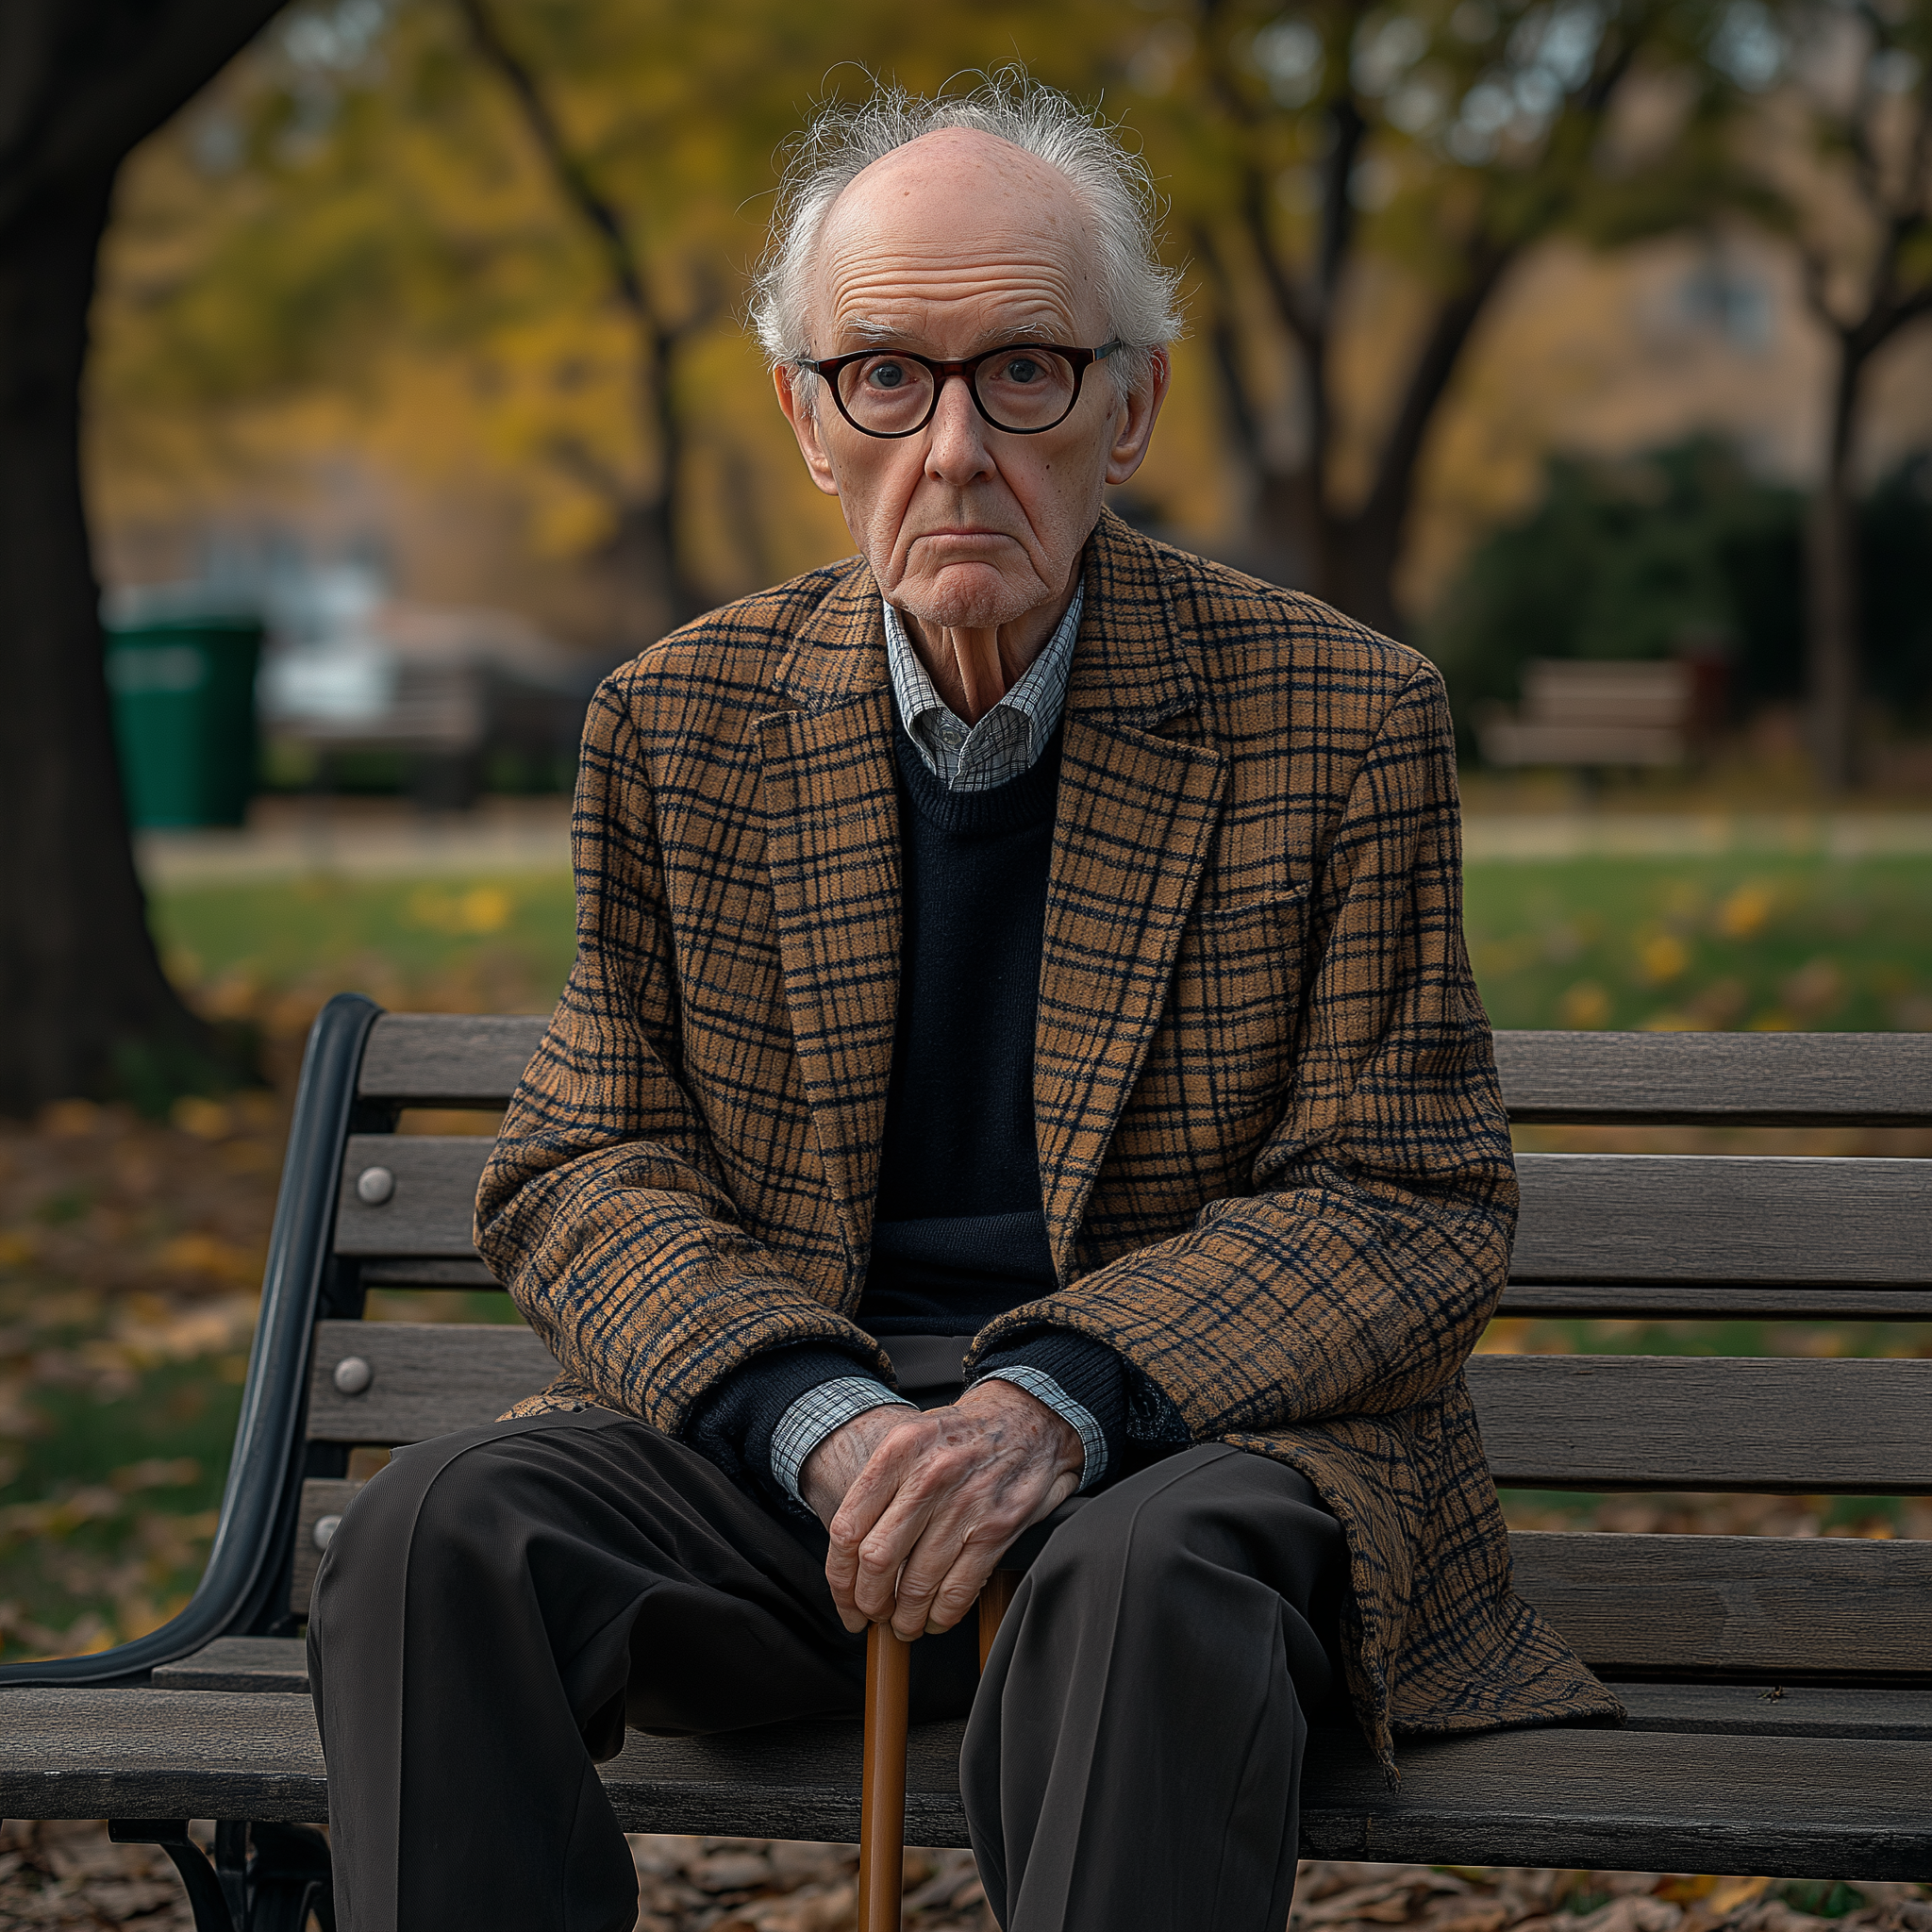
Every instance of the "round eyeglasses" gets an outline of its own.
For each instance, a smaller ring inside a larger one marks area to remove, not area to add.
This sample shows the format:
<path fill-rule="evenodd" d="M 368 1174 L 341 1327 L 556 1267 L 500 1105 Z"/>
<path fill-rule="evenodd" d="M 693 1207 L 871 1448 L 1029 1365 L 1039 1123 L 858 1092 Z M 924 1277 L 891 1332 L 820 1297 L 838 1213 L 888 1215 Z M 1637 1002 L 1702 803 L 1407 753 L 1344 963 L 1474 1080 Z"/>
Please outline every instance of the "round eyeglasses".
<path fill-rule="evenodd" d="M 1075 408 L 1086 370 L 1124 347 L 1118 338 L 1095 349 L 1035 343 L 1010 344 L 958 360 L 938 360 L 902 350 L 871 349 L 823 360 L 798 357 L 795 365 L 827 380 L 841 414 L 857 429 L 869 436 L 892 440 L 917 434 L 933 420 L 943 385 L 957 375 L 964 377 L 978 413 L 991 426 L 1012 434 L 1038 434 L 1058 426 Z"/>

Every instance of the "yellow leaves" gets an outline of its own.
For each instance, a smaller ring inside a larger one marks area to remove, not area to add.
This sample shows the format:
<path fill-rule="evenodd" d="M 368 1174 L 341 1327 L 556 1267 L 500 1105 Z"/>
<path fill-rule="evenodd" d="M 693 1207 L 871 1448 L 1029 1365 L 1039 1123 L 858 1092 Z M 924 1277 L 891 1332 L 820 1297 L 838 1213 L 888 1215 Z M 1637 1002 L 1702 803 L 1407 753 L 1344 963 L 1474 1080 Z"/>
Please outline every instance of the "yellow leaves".
<path fill-rule="evenodd" d="M 457 893 L 425 884 L 412 892 L 407 902 L 406 918 L 410 924 L 453 937 L 480 937 L 504 930 L 515 912 L 515 903 L 508 891 L 498 886 L 480 886 Z"/>
<path fill-rule="evenodd" d="M 127 1509 L 130 1498 L 154 1490 L 189 1487 L 202 1479 L 202 1465 L 192 1457 L 148 1459 L 112 1471 L 106 1482 L 68 1486 L 50 1499 L 13 1505 L 0 1510 L 0 1550 L 28 1540 L 64 1540 L 85 1524 L 112 1521 Z"/>
<path fill-rule="evenodd" d="M 255 1295 L 236 1293 L 215 1300 L 197 1300 L 182 1306 L 156 1294 L 130 1294 L 119 1308 L 108 1336 L 83 1344 L 82 1357 L 103 1368 L 146 1369 L 168 1361 L 185 1361 L 224 1355 L 246 1344 L 253 1331 L 257 1306 Z M 237 1249 L 229 1264 L 235 1275 L 254 1286 L 259 1277 L 259 1260 Z"/>
<path fill-rule="evenodd" d="M 90 1138 L 101 1124 L 103 1109 L 95 1103 L 81 1098 L 51 1103 L 42 1109 L 38 1122 L 40 1132 L 54 1140 L 69 1140 Z"/>
<path fill-rule="evenodd" d="M 207 1232 L 190 1231 L 175 1237 L 163 1244 L 157 1258 L 163 1272 L 232 1287 L 248 1288 L 258 1286 L 264 1258 L 263 1254 Z"/>
<path fill-rule="evenodd" d="M 170 1110 L 170 1117 L 174 1125 L 198 1139 L 212 1142 L 225 1140 L 232 1130 L 232 1122 L 228 1108 L 220 1101 L 197 1095 L 185 1095 L 176 1100 Z"/>
<path fill-rule="evenodd" d="M 1559 1022 L 1564 1027 L 1580 1030 L 1601 1029 L 1608 1024 L 1612 1008 L 1610 995 L 1603 986 L 1594 981 L 1585 980 L 1574 984 L 1561 996 L 1558 1002 Z"/>
<path fill-rule="evenodd" d="M 1740 887 L 1724 898 L 1718 907 L 1713 922 L 1714 930 L 1722 937 L 1736 941 L 1747 941 L 1755 938 L 1761 932 L 1774 908 L 1774 900 L 1771 891 L 1761 884 L 1750 883 Z"/>
<path fill-rule="evenodd" d="M 1722 1918 L 1762 1896 L 1774 1881 L 1768 1876 L 1728 1878 L 1718 1882 L 1706 1901 L 1706 1909 L 1712 1918 Z"/>
<path fill-rule="evenodd" d="M 1645 982 L 1652 985 L 1664 985 L 1682 975 L 1690 963 L 1690 948 L 1674 932 L 1657 932 L 1645 937 L 1638 944 L 1638 960 L 1641 973 Z"/>
<path fill-rule="evenodd" d="M 1525 1317 L 1499 1317 L 1490 1323 L 1474 1352 L 1478 1355 L 1513 1355 L 1522 1353 L 1524 1339 L 1531 1324 Z"/>

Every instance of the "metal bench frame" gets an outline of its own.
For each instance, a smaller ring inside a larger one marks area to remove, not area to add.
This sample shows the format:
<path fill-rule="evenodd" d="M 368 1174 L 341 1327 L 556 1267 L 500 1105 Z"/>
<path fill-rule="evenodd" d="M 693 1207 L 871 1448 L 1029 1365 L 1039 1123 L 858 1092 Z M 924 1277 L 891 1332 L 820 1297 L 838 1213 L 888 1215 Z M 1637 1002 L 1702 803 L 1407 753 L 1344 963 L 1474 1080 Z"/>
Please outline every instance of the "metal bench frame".
<path fill-rule="evenodd" d="M 1526 1535 L 1514 1539 L 1518 1584 L 1619 1687 L 1633 1714 L 1630 1729 L 1564 1727 L 1407 1741 L 1396 1791 L 1352 1732 L 1316 1734 L 1303 1810 L 1306 1856 L 1924 1879 L 1932 1869 L 1932 1545 L 1776 1539 Z M 326 1816 L 326 1786 L 302 1673 L 290 1585 L 313 1573 L 305 1535 L 344 1474 L 349 1441 L 414 1440 L 367 1408 L 343 1423 L 326 1353 L 350 1334 L 384 1377 L 431 1345 L 411 1324 L 340 1329 L 361 1317 L 366 1274 L 396 1284 L 475 1286 L 486 1280 L 455 1221 L 396 1266 L 376 1266 L 345 1158 L 394 1129 L 401 1108 L 500 1106 L 542 1022 L 390 1015 L 360 995 L 340 995 L 315 1021 L 302 1072 L 227 1490 L 203 1582 L 178 1616 L 145 1638 L 92 1657 L 1 1667 L 0 1814 L 108 1818 L 116 1838 L 161 1843 L 184 1874 L 200 1932 L 300 1932 L 311 1911 L 332 1927 L 325 1842 L 307 1825 Z M 1932 1320 L 1932 1161 L 1524 1156 L 1526 1213 L 1503 1313 Z M 1932 1493 L 1932 1362 L 1488 1357 L 1471 1365 L 1497 1479 L 1530 1487 Z M 1932 1037 L 1504 1034 L 1496 1041 L 1513 1120 L 1532 1124 L 1932 1124 Z M 632 1740 L 603 1774 L 626 1829 L 852 1840 L 858 1825 L 858 1726 L 818 1724 L 712 1740 Z M 907 1835 L 913 1843 L 962 1844 L 955 1724 L 916 1728 L 908 1770 Z M 543 1368 L 528 1331 L 441 1326 L 479 1365 L 449 1425 L 480 1419 L 475 1402 Z M 451 1201 L 484 1143 L 406 1137 L 392 1142 L 400 1174 L 437 1172 Z M 219 1820 L 212 1860 L 189 1839 L 184 1814 Z M 1648 1220 L 1670 1216 L 1672 1266 L 1659 1270 Z"/>

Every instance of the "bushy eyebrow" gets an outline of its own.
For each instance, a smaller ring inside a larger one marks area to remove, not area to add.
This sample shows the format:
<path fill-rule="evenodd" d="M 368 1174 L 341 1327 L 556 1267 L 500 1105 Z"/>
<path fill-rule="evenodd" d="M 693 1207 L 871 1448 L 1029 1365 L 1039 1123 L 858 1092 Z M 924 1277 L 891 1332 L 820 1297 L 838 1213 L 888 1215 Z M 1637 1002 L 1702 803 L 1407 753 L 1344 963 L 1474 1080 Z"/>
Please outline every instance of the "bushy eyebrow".
<path fill-rule="evenodd" d="M 907 348 L 906 332 L 902 326 L 867 316 L 846 318 L 841 325 L 841 332 L 859 347 Z M 988 334 L 978 354 L 1013 343 L 1052 341 L 1058 332 L 1044 319 L 1017 323 Z"/>

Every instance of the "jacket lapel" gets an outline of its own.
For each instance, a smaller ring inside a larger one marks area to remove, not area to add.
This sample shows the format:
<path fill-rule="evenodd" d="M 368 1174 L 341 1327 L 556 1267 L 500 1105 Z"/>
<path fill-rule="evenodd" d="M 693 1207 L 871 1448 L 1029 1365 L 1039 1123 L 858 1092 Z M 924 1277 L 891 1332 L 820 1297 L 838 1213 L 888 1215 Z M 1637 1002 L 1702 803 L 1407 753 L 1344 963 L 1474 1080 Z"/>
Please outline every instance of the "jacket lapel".
<path fill-rule="evenodd" d="M 799 1068 L 824 1166 L 857 1281 L 868 1250 L 888 1094 L 898 989 L 902 894 L 890 686 L 878 595 L 870 572 L 860 565 L 832 593 L 798 637 L 777 675 L 778 688 L 800 706 L 758 719 L 759 791 L 785 991 Z"/>
<path fill-rule="evenodd" d="M 1226 760 L 1216 752 L 1155 735 L 1199 703 L 1155 550 L 1107 513 L 1088 547 L 1085 610 L 1070 684 L 1045 917 L 1033 1089 L 1043 1202 L 1056 1267 L 1065 1280 L 1081 1217 L 1111 1137 L 1163 1014 L 1179 941 L 1219 821 Z M 869 570 L 856 564 L 799 633 L 775 679 L 795 707 L 758 720 L 761 805 L 786 995 L 802 1082 L 856 1274 L 869 1251 L 896 1019 L 902 905 L 901 866 L 889 676 L 877 591 Z"/>
<path fill-rule="evenodd" d="M 1198 705 L 1171 600 L 1158 574 L 1158 552 L 1106 514 L 1088 548 L 1085 608 L 1070 682 L 1046 912 L 1034 1069 L 1036 1131 L 1049 1238 L 1058 1276 L 1066 1282 L 1077 1230 L 1109 1141 L 1164 1011 L 1181 933 L 1194 901 L 1220 815 L 1226 760 L 1214 750 L 1162 739 L 1154 730 Z"/>

